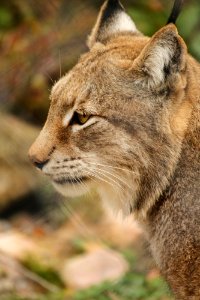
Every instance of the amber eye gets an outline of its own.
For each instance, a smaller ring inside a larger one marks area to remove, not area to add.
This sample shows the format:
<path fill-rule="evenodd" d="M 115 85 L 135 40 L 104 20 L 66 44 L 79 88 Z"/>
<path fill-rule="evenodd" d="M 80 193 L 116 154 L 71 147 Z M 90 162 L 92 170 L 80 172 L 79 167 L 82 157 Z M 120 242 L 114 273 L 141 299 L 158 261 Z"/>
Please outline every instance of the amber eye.
<path fill-rule="evenodd" d="M 89 120 L 90 116 L 85 114 L 82 115 L 77 113 L 78 120 L 81 125 L 85 124 L 88 120 Z"/>
<path fill-rule="evenodd" d="M 71 124 L 76 124 L 83 125 L 90 119 L 90 115 L 78 113 L 79 112 L 75 112 L 71 122 Z"/>

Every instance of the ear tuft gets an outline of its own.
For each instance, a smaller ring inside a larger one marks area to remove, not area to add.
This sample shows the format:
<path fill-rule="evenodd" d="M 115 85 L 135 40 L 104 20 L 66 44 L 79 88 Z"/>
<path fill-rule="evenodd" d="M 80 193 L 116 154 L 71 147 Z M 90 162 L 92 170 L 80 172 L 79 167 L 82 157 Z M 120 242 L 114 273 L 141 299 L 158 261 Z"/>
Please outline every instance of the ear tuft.
<path fill-rule="evenodd" d="M 118 33 L 127 32 L 137 32 L 136 26 L 135 25 L 131 18 L 126 13 L 123 7 L 119 1 L 117 0 L 109 0 L 104 3 L 104 4 L 101 9 L 95 25 L 93 29 L 91 34 L 88 39 L 88 45 L 90 49 L 96 42 L 100 42 L 103 43 L 109 38 L 114 35 Z"/>
<path fill-rule="evenodd" d="M 140 68 L 147 79 L 150 86 L 157 87 L 165 83 L 170 76 L 171 75 L 180 72 L 184 69 L 186 58 L 185 60 L 187 50 L 184 42 L 179 35 L 175 26 L 171 24 L 166 26 L 160 30 L 155 34 L 147 45 L 143 50 L 140 56 L 136 59 L 135 64 Z"/>

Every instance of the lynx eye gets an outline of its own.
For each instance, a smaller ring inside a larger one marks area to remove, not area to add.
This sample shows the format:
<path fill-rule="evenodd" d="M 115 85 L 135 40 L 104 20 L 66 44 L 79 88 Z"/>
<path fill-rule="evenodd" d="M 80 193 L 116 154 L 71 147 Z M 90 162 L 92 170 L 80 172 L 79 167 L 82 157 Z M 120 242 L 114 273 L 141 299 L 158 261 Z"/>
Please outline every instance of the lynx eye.
<path fill-rule="evenodd" d="M 74 124 L 83 125 L 89 120 L 91 116 L 83 113 L 83 114 L 76 112 L 75 112 L 73 117 L 71 121 L 71 124 Z"/>
<path fill-rule="evenodd" d="M 83 125 L 89 120 L 90 116 L 85 114 L 82 115 L 82 114 L 77 113 L 77 117 L 78 117 L 79 124 Z"/>

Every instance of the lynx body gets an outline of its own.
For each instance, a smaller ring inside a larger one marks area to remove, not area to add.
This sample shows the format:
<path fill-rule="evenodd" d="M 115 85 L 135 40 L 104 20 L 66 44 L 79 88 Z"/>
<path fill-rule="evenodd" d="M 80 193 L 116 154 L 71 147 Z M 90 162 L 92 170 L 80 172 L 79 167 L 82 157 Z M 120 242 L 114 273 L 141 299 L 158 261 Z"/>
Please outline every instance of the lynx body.
<path fill-rule="evenodd" d="M 187 48 L 174 25 L 170 24 L 162 28 L 151 38 L 143 36 L 118 2 L 113 0 L 105 3 L 101 10 L 96 24 L 88 41 L 90 51 L 84 55 L 73 69 L 56 83 L 51 92 L 51 105 L 46 123 L 38 138 L 30 149 L 30 158 L 53 182 L 56 188 L 63 194 L 69 196 L 81 195 L 95 186 L 101 195 L 104 204 L 116 212 L 121 210 L 126 215 L 133 213 L 147 235 L 155 260 L 177 298 L 183 300 L 200 299 L 200 127 L 200 65 L 187 52 Z"/>

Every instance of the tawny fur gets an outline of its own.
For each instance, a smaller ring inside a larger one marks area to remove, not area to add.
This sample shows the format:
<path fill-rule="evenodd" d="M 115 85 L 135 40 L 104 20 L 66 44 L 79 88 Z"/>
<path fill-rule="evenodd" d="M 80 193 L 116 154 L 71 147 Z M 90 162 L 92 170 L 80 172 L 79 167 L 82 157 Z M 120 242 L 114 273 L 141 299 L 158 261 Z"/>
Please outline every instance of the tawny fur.
<path fill-rule="evenodd" d="M 119 23 L 120 10 L 124 19 L 126 13 L 118 5 L 111 15 L 107 13 L 108 1 L 104 6 L 89 40 L 91 49 L 87 54 L 83 55 L 77 65 L 53 87 L 51 95 L 51 105 L 47 121 L 40 135 L 30 150 L 30 157 L 34 163 L 45 162 L 43 172 L 52 179 L 57 189 L 63 194 L 73 196 L 85 193 L 93 186 L 97 188 L 106 206 L 110 206 L 117 212 L 122 210 L 124 214 L 133 213 L 143 227 L 149 241 L 155 259 L 163 275 L 168 282 L 177 299 L 186 300 L 200 298 L 200 133 L 200 64 L 188 55 L 186 45 L 179 35 L 174 25 L 165 26 L 151 38 L 145 37 L 131 26 L 129 21 L 121 26 L 116 27 L 116 19 Z M 92 116 L 83 126 L 70 121 L 75 112 Z"/>

